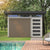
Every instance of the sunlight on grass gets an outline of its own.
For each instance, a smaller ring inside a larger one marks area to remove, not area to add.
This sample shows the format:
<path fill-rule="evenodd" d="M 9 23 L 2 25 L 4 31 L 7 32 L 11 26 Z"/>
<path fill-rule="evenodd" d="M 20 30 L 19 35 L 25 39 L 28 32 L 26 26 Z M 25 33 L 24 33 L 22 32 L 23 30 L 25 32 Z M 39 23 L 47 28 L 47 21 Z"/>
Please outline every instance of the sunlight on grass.
<path fill-rule="evenodd" d="M 16 37 L 15 38 L 13 37 L 2 36 L 4 37 L 0 37 L 0 41 L 21 41 L 30 40 L 30 38 L 25 38 L 27 37 L 22 38 Z"/>

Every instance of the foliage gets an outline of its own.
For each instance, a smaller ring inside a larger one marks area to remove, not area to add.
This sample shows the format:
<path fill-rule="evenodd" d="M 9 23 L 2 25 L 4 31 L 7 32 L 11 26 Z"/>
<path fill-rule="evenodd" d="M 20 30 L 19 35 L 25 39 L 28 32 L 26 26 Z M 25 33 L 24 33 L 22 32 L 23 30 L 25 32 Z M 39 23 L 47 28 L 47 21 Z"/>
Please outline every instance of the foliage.
<path fill-rule="evenodd" d="M 4 10 L 5 12 L 9 6 L 10 2 L 5 1 L 3 4 L 0 4 L 0 14 L 3 14 Z"/>
<path fill-rule="evenodd" d="M 15 0 L 9 0 L 9 5 L 10 5 L 7 10 L 8 11 L 17 11 L 17 10 L 19 6 L 18 5 L 19 1 Z"/>
<path fill-rule="evenodd" d="M 50 0 L 18 0 L 20 1 L 14 0 L 10 0 L 10 4 L 9 9 L 13 11 L 18 11 L 16 10 L 21 11 L 39 11 L 43 10 L 46 11 L 46 10 L 50 5 Z"/>
<path fill-rule="evenodd" d="M 8 4 L 10 5 L 8 9 L 12 11 L 40 11 L 41 10 L 40 5 L 39 3 L 41 3 L 36 0 L 19 0 L 21 1 L 13 0 L 8 1 L 12 4 Z M 38 4 L 37 5 L 37 3 L 38 3 Z"/>
<path fill-rule="evenodd" d="M 48 29 L 50 29 L 50 8 L 49 11 L 47 13 L 47 21 Z"/>
<path fill-rule="evenodd" d="M 50 8 L 48 12 L 48 17 L 50 17 Z"/>
<path fill-rule="evenodd" d="M 40 0 L 42 10 L 45 11 L 46 11 L 49 6 L 50 6 L 50 0 Z"/>

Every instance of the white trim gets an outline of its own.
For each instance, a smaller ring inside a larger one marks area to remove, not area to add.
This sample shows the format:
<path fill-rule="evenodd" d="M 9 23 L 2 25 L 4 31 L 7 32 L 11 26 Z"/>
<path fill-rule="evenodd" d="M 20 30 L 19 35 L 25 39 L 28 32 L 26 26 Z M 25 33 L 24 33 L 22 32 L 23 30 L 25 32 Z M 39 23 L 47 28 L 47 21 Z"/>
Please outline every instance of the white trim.
<path fill-rule="evenodd" d="M 31 36 L 31 28 L 32 30 L 31 25 L 31 21 L 32 15 L 31 15 L 27 18 L 30 18 L 30 38 Z"/>
<path fill-rule="evenodd" d="M 32 36 L 32 17 L 31 19 L 31 38 Z"/>
<path fill-rule="evenodd" d="M 9 36 L 9 16 L 8 18 L 8 38 Z"/>
<path fill-rule="evenodd" d="M 31 17 L 8 17 L 11 18 L 25 18 L 23 19 L 28 18 L 33 18 Z"/>
<path fill-rule="evenodd" d="M 42 21 L 40 22 L 42 22 L 41 26 L 42 24 L 42 28 L 40 29 L 42 29 L 42 33 L 41 38 L 43 34 L 43 15 L 41 19 Z"/>

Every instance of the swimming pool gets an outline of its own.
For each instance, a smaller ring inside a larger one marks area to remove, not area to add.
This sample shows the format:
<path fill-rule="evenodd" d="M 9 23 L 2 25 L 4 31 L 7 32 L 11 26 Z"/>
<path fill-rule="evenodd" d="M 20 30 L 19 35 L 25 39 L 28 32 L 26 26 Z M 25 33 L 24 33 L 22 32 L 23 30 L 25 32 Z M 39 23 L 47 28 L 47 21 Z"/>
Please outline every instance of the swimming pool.
<path fill-rule="evenodd" d="M 23 46 L 25 42 L 17 42 L 15 43 L 0 43 L 0 50 L 21 50 L 21 49 Z"/>

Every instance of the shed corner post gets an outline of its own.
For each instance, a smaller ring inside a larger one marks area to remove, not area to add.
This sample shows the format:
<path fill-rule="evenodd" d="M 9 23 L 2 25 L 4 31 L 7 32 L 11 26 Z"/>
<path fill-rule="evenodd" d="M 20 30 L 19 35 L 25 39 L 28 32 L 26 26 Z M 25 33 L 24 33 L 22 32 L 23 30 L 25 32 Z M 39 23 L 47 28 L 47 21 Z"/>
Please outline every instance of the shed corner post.
<path fill-rule="evenodd" d="M 8 38 L 9 36 L 9 16 L 8 19 L 8 26 L 7 24 L 8 28 Z"/>

